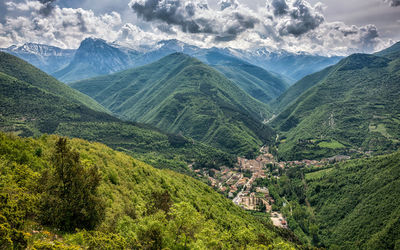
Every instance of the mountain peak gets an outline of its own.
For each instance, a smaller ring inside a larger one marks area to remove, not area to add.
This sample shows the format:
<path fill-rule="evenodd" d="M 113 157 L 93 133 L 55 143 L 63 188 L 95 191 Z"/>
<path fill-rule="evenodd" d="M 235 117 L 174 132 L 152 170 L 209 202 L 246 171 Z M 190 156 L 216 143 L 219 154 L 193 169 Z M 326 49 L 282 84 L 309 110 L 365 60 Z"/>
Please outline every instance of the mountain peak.
<path fill-rule="evenodd" d="M 78 50 L 88 48 L 100 48 L 106 46 L 112 47 L 106 42 L 106 41 L 102 39 L 89 37 L 90 38 L 87 38 L 82 41 Z"/>
<path fill-rule="evenodd" d="M 170 57 L 177 57 L 188 58 L 192 58 L 192 57 L 184 53 L 180 52 L 175 52 L 171 54 L 170 53 Z"/>
<path fill-rule="evenodd" d="M 132 65 L 132 62 L 128 52 L 113 45 L 108 43 L 104 39 L 92 38 L 91 37 L 83 40 L 73 59 L 68 66 L 54 73 L 54 76 L 65 82 L 70 82 L 100 75 L 108 74 L 123 70 Z"/>

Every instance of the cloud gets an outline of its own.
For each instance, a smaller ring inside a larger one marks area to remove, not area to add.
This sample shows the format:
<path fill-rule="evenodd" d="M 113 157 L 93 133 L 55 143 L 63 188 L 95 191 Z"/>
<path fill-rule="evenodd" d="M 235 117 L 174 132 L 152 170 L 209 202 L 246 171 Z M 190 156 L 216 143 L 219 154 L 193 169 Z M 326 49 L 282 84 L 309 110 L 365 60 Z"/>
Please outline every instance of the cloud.
<path fill-rule="evenodd" d="M 310 44 L 318 45 L 314 48 L 321 51 L 324 47 L 331 48 L 335 51 L 336 49 L 336 54 L 341 54 L 345 55 L 351 53 L 361 52 L 368 53 L 375 51 L 376 49 L 384 47 L 383 42 L 379 37 L 379 33 L 376 26 L 371 24 L 359 27 L 354 25 L 349 26 L 341 22 L 334 22 L 328 23 L 322 25 L 318 31 L 310 33 L 308 37 Z M 313 41 L 321 41 L 319 43 Z"/>
<path fill-rule="evenodd" d="M 273 0 L 270 5 L 273 9 L 273 12 L 274 16 L 280 16 L 284 15 L 288 13 L 289 6 L 287 5 L 286 0 Z"/>
<path fill-rule="evenodd" d="M 40 4 L 41 2 L 43 6 L 42 7 L 40 10 L 40 13 L 45 16 L 46 16 L 50 15 L 54 8 L 54 4 L 55 0 L 39 0 Z"/>
<path fill-rule="evenodd" d="M 395 7 L 400 6 L 400 0 L 385 0 L 383 1 L 390 4 L 390 6 Z"/>
<path fill-rule="evenodd" d="M 222 0 L 218 3 L 220 6 L 220 10 L 222 11 L 228 8 L 233 8 L 235 9 L 239 7 L 239 4 L 237 0 Z"/>
<path fill-rule="evenodd" d="M 97 13 L 79 8 L 63 8 L 58 5 L 59 1 L 20 0 L 3 2 L 6 7 L 6 14 L 0 24 L 0 47 L 29 42 L 43 43 L 64 48 L 77 48 L 82 40 L 88 37 L 96 37 L 111 42 L 117 42 L 121 44 L 139 49 L 155 47 L 160 40 L 176 39 L 194 45 L 202 47 L 228 47 L 244 49 L 248 49 L 264 47 L 273 50 L 285 49 L 292 52 L 303 51 L 315 54 L 331 55 L 336 54 L 345 55 L 356 52 L 372 52 L 385 46 L 389 43 L 378 36 L 379 32 L 374 25 L 357 26 L 353 25 L 347 25 L 341 22 L 327 22 L 323 13 L 323 6 L 319 3 L 312 5 L 306 0 L 266 0 L 265 6 L 257 9 L 250 9 L 236 0 L 219 0 L 217 5 L 209 6 L 206 0 L 131 0 L 128 11 L 133 17 L 133 23 L 124 22 L 118 12 Z M 43 8 L 48 7 L 46 3 L 51 4 L 51 10 L 46 16 L 43 12 Z"/>
<path fill-rule="evenodd" d="M 62 8 L 55 5 L 49 15 L 45 16 L 41 12 L 43 4 L 37 1 L 28 1 L 21 4 L 15 4 L 9 5 L 10 10 L 22 11 L 25 10 L 27 14 L 14 17 L 6 17 L 6 21 L 0 28 L 0 44 L 19 44 L 27 42 L 32 42 L 48 44 L 66 48 L 73 48 L 78 46 L 83 39 L 89 36 L 95 36 L 110 41 L 117 39 L 119 29 L 122 23 L 120 15 L 115 12 L 100 15 L 96 15 L 91 11 L 82 9 Z"/>
<path fill-rule="evenodd" d="M 9 10 L 28 11 L 34 11 L 39 13 L 44 16 L 49 16 L 55 7 L 55 4 L 54 4 L 56 0 L 47 0 L 27 1 L 29 0 L 22 2 L 5 2 L 5 4 L 8 8 Z"/>
<path fill-rule="evenodd" d="M 316 28 L 326 20 L 321 12 L 320 5 L 311 6 L 307 1 L 299 0 L 272 0 L 272 2 L 267 5 L 267 10 L 272 11 L 271 16 L 273 16 L 274 26 L 277 26 L 279 32 L 281 36 L 289 35 L 293 35 L 297 37 L 302 35 Z"/>
<path fill-rule="evenodd" d="M 130 6 L 137 14 L 140 17 L 147 21 L 151 21 L 156 20 L 164 22 L 170 25 L 175 25 L 180 26 L 183 32 L 196 33 L 212 33 L 212 29 L 206 19 L 195 18 L 196 11 L 203 8 L 207 9 L 209 7 L 206 5 L 197 5 L 191 1 L 184 3 L 179 0 L 135 0 L 130 2 Z"/>
<path fill-rule="evenodd" d="M 231 41 L 237 38 L 238 35 L 249 29 L 253 29 L 260 20 L 255 16 L 251 14 L 247 8 L 241 7 L 239 13 L 239 3 L 235 0 L 223 0 L 219 2 L 220 6 L 220 10 L 211 10 L 206 1 L 194 0 L 189 1 L 177 0 L 132 0 L 129 5 L 138 17 L 148 22 L 154 22 L 163 23 L 180 27 L 181 31 L 185 33 L 200 34 L 211 34 L 215 36 L 215 41 Z"/>

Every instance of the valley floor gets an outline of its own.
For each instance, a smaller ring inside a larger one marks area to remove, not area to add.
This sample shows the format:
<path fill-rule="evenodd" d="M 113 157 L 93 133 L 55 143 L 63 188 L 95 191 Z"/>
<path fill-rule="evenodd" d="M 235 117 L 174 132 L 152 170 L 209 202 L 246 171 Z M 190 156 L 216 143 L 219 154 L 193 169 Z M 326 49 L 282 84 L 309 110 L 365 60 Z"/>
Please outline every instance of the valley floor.
<path fill-rule="evenodd" d="M 319 161 L 315 160 L 309 160 L 305 159 L 300 161 L 280 161 L 272 154 L 267 146 L 263 146 L 260 150 L 259 156 L 255 159 L 248 159 L 240 157 L 237 158 L 237 166 L 234 168 L 221 167 L 220 169 L 195 169 L 191 166 L 189 166 L 196 174 L 200 178 L 204 179 L 212 187 L 232 200 L 237 205 L 246 210 L 262 212 L 270 217 L 273 225 L 282 228 L 288 228 L 288 224 L 286 218 L 279 210 L 278 206 L 276 206 L 275 201 L 269 190 L 266 186 L 264 180 L 278 180 L 287 169 L 295 167 L 323 167 L 330 163 L 349 159 L 349 157 L 339 155 L 334 157 L 323 159 Z M 290 202 L 287 202 L 282 205 L 285 206 Z"/>

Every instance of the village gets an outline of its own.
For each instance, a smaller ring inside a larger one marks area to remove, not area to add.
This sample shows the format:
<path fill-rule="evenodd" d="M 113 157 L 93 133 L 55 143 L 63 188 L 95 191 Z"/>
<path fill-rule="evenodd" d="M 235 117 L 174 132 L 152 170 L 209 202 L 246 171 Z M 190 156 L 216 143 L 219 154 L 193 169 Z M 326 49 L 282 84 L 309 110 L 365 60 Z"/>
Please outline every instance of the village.
<path fill-rule="evenodd" d="M 222 167 L 219 169 L 198 169 L 194 170 L 198 177 L 207 178 L 209 184 L 215 189 L 221 193 L 232 199 L 235 204 L 246 210 L 265 212 L 270 214 L 273 224 L 278 227 L 287 228 L 287 222 L 283 215 L 273 208 L 275 201 L 271 196 L 267 187 L 257 186 L 257 179 L 279 179 L 284 169 L 297 166 L 324 166 L 328 161 L 335 160 L 342 160 L 343 157 L 338 156 L 338 159 L 327 159 L 320 161 L 313 160 L 291 161 L 277 161 L 273 155 L 269 151 L 269 147 L 265 146 L 260 149 L 260 155 L 255 159 L 251 160 L 239 157 L 235 168 Z"/>

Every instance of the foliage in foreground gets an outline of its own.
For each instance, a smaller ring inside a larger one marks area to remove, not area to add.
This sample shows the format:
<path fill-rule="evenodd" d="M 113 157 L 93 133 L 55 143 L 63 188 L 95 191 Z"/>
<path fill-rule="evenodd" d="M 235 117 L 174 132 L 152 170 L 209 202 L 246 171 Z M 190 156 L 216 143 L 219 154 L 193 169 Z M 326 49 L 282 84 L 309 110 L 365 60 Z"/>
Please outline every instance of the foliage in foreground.
<path fill-rule="evenodd" d="M 147 249 L 176 248 L 260 248 L 264 246 L 284 249 L 293 248 L 293 244 L 286 241 L 268 224 L 262 224 L 206 185 L 189 177 L 167 170 L 157 170 L 120 152 L 115 151 L 101 144 L 75 139 L 69 141 L 71 150 L 62 151 L 73 160 L 67 161 L 81 171 L 83 166 L 86 174 L 97 175 L 91 170 L 98 168 L 101 178 L 97 191 L 92 194 L 97 198 L 88 202 L 92 204 L 99 201 L 105 206 L 104 216 L 91 231 L 91 225 L 82 225 L 82 229 L 68 233 L 52 223 L 47 223 L 48 227 L 41 223 L 42 218 L 55 215 L 49 210 L 41 209 L 42 201 L 48 199 L 47 194 L 54 194 L 54 190 L 49 183 L 40 181 L 50 172 L 52 177 L 57 179 L 57 166 L 61 166 L 54 146 L 60 137 L 55 136 L 43 136 L 39 139 L 23 139 L 10 135 L 0 134 L 0 237 L 3 244 L 16 247 L 34 247 L 38 249 L 88 247 L 92 249 L 97 247 L 117 249 L 136 248 Z M 77 178 L 76 183 L 82 184 L 80 178 L 72 174 L 70 178 Z M 74 152 L 80 154 L 79 165 Z M 89 185 L 89 190 L 97 185 Z M 92 181 L 96 184 L 97 176 Z M 56 184 L 57 190 L 61 184 Z M 85 206 L 78 203 L 80 208 Z M 89 214 L 89 210 L 83 209 Z"/>

